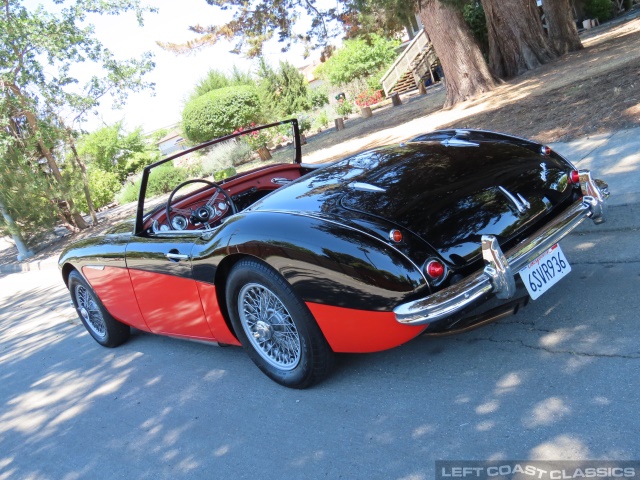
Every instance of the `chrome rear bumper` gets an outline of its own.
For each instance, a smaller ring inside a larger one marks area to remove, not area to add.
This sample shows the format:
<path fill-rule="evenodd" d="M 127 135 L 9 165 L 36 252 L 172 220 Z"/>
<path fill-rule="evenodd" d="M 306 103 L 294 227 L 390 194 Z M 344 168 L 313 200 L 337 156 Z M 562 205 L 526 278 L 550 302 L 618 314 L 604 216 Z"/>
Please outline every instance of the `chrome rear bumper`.
<path fill-rule="evenodd" d="M 491 235 L 482 235 L 482 251 L 485 267 L 453 285 L 427 297 L 400 305 L 394 309 L 396 320 L 401 323 L 412 325 L 423 325 L 447 318 L 453 314 L 470 306 L 482 297 L 490 293 L 501 299 L 509 299 L 513 297 L 516 289 L 514 277 L 521 269 L 563 238 L 584 220 L 590 218 L 597 224 L 604 222 L 606 214 L 606 200 L 609 195 L 607 183 L 592 179 L 589 170 L 580 170 L 580 184 L 583 197 L 560 215 L 507 252 L 502 252 L 495 237 Z"/>

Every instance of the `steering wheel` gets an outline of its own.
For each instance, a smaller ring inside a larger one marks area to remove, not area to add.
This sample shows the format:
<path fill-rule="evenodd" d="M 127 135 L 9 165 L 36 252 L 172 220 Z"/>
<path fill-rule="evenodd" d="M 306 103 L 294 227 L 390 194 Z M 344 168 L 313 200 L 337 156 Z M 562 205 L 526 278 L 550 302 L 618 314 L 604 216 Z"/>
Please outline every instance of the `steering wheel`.
<path fill-rule="evenodd" d="M 190 222 L 193 224 L 200 224 L 205 228 L 210 228 L 210 225 L 220 220 L 231 210 L 233 214 L 237 213 L 237 209 L 232 199 L 226 191 L 220 186 L 217 183 L 202 179 L 193 179 L 181 183 L 172 191 L 167 202 L 166 211 L 166 218 L 170 229 L 175 230 L 185 230 Z M 177 208 L 171 206 L 175 195 L 181 188 L 193 183 L 204 183 L 216 189 L 211 198 L 202 206 L 194 210 Z M 178 214 L 171 218 L 171 212 Z"/>

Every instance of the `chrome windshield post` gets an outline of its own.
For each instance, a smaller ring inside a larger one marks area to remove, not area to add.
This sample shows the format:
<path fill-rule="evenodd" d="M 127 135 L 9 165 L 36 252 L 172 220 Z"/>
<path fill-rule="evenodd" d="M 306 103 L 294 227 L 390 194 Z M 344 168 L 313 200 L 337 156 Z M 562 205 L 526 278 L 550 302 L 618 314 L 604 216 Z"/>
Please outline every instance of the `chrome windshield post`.
<path fill-rule="evenodd" d="M 508 299 L 514 297 L 516 289 L 515 281 L 508 263 L 505 256 L 500 248 L 496 237 L 492 235 L 482 235 L 482 253 L 485 264 L 484 273 L 489 276 L 496 297 L 502 299 Z"/>

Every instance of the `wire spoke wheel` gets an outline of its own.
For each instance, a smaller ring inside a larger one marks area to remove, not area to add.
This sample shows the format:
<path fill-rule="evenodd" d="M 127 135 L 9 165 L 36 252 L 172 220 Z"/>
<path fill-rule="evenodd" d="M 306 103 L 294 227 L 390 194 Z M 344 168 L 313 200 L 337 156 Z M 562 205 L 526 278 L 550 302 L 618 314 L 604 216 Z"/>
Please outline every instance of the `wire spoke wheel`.
<path fill-rule="evenodd" d="M 238 312 L 242 326 L 249 340 L 255 349 L 263 359 L 276 368 L 283 370 L 292 370 L 299 364 L 301 356 L 301 345 L 300 336 L 289 312 L 281 300 L 270 290 L 264 286 L 257 283 L 248 283 L 240 291 L 238 298 Z"/>
<path fill-rule="evenodd" d="M 95 334 L 100 337 L 106 337 L 107 331 L 105 320 L 94 298 L 87 288 L 81 284 L 76 285 L 76 294 L 77 308 L 80 315 L 85 321 L 88 327 L 92 329 Z"/>

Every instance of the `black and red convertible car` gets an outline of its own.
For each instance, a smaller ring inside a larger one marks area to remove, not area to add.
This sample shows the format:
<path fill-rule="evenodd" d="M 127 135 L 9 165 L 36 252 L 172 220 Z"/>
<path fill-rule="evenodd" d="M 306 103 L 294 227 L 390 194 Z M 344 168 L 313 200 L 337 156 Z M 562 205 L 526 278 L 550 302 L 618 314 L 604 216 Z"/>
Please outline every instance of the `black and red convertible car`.
<path fill-rule="evenodd" d="M 112 348 L 127 340 L 131 327 L 163 335 L 243 346 L 257 366 L 277 383 L 302 389 L 328 375 L 336 352 L 373 352 L 395 347 L 423 334 L 439 335 L 465 331 L 516 312 L 530 298 L 537 298 L 570 271 L 570 266 L 557 242 L 588 217 L 596 223 L 604 222 L 608 187 L 543 145 L 512 136 L 477 130 L 445 130 L 424 134 L 400 144 L 375 149 L 323 165 L 302 163 L 298 121 L 291 120 L 268 126 L 290 124 L 294 143 L 289 147 L 294 162 L 265 165 L 217 183 L 199 178 L 178 185 L 167 200 L 154 204 L 145 198 L 149 176 L 162 164 L 199 148 L 236 140 L 240 133 L 217 139 L 144 168 L 136 219 L 120 224 L 103 235 L 76 243 L 63 251 L 58 264 L 83 324 L 98 343 Z"/>

